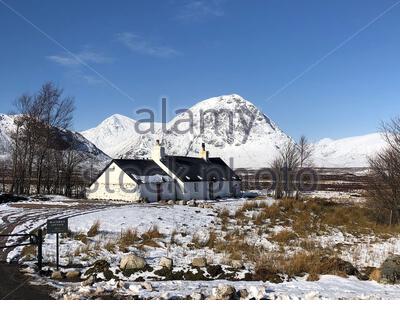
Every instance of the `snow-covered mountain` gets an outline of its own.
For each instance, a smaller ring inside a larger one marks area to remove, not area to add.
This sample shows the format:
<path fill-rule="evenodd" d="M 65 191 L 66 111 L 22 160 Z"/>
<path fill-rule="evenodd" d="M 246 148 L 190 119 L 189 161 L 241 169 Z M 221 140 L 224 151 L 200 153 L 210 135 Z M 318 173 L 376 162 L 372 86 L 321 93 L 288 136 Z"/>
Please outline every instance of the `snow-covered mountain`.
<path fill-rule="evenodd" d="M 14 125 L 13 120 L 11 117 L 3 114 L 0 114 L 0 157 L 6 157 L 8 154 L 10 149 L 11 143 L 10 135 Z"/>
<path fill-rule="evenodd" d="M 87 160 L 87 164 L 92 164 L 96 167 L 102 167 L 105 163 L 109 161 L 110 159 L 103 151 L 98 148 L 81 134 L 77 132 L 66 130 L 54 129 L 59 137 L 70 145 L 76 150 L 84 154 Z M 16 116 L 11 116 L 0 114 L 0 157 L 5 158 L 9 157 L 11 153 L 11 133 L 15 130 L 14 117 Z"/>
<path fill-rule="evenodd" d="M 197 155 L 203 142 L 206 144 L 211 156 L 219 156 L 236 168 L 241 167 L 264 167 L 269 165 L 281 146 L 291 138 L 281 130 L 265 115 L 250 102 L 235 94 L 208 99 L 196 104 L 185 112 L 178 115 L 162 128 L 160 124 L 155 124 L 154 132 L 146 134 L 138 134 L 134 127 L 136 121 L 116 114 L 102 122 L 98 127 L 82 132 L 85 137 L 90 140 L 112 157 L 134 158 L 149 157 L 156 139 L 162 140 L 168 154 L 193 156 Z"/>
<path fill-rule="evenodd" d="M 368 166 L 368 157 L 374 156 L 378 152 L 386 145 L 384 141 L 379 133 L 373 133 L 366 135 L 346 138 L 334 140 L 330 139 L 323 139 L 316 143 L 314 147 L 314 164 L 320 167 L 364 167 Z"/>
<path fill-rule="evenodd" d="M 193 156 L 197 155 L 202 142 L 206 143 L 211 156 L 219 156 L 236 168 L 257 168 L 269 166 L 272 160 L 282 146 L 291 138 L 253 104 L 236 94 L 212 98 L 199 102 L 185 112 L 180 114 L 174 118 L 162 128 L 161 124 L 156 123 L 152 132 L 145 134 L 140 134 L 135 128 L 136 121 L 127 117 L 116 114 L 105 120 L 98 126 L 81 133 L 111 157 L 116 158 L 137 158 L 150 157 L 150 153 L 156 139 L 162 140 L 168 154 Z M 314 165 L 322 167 L 364 167 L 368 165 L 367 158 L 380 150 L 385 144 L 378 133 L 336 140 L 324 139 L 314 144 Z M 191 128 L 189 123 L 192 116 L 193 120 Z M 140 126 L 147 125 L 141 122 Z"/>

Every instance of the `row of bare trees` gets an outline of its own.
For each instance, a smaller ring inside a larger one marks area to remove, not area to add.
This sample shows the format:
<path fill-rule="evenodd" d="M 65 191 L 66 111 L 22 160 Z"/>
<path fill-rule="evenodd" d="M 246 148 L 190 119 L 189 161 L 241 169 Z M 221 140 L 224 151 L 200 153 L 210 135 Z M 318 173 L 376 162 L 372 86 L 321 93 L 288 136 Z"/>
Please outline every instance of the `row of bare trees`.
<path fill-rule="evenodd" d="M 44 84 L 38 92 L 32 95 L 24 94 L 17 99 L 15 103 L 16 115 L 14 119 L 16 129 L 12 134 L 12 152 L 11 185 L 10 192 L 19 194 L 42 193 L 55 193 L 70 196 L 72 192 L 74 171 L 82 160 L 80 154 L 74 149 L 74 145 L 63 139 L 63 132 L 71 127 L 74 108 L 74 102 L 72 98 L 63 96 L 63 90 L 49 82 Z"/>

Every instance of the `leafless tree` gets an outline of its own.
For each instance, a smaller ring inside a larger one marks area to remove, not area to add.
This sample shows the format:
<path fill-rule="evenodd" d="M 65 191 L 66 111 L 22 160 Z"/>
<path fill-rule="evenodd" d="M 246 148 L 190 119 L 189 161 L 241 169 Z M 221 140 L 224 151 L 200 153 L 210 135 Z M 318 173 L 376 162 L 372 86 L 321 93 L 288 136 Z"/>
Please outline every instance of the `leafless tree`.
<path fill-rule="evenodd" d="M 314 149 L 312 144 L 310 143 L 305 135 L 302 135 L 299 140 L 298 144 L 299 162 L 299 167 L 302 168 L 306 166 L 311 166 L 312 164 L 312 157 Z"/>
<path fill-rule="evenodd" d="M 60 184 L 59 173 L 64 169 L 60 167 L 65 163 L 63 160 L 63 151 L 71 147 L 68 143 L 63 140 L 61 136 L 64 130 L 69 128 L 71 124 L 74 107 L 73 99 L 68 97 L 63 98 L 63 91 L 55 86 L 51 83 L 45 83 L 37 93 L 33 95 L 24 94 L 16 100 L 15 105 L 17 114 L 14 118 L 16 128 L 12 135 L 12 183 L 11 192 L 30 194 L 33 185 L 35 185 L 36 193 L 47 192 L 56 192 L 61 189 L 55 182 L 56 178 Z M 72 165 L 67 161 L 66 165 L 68 168 Z"/>
<path fill-rule="evenodd" d="M 386 143 L 386 147 L 375 156 L 369 159 L 370 171 L 369 187 L 368 192 L 369 205 L 374 211 L 378 222 L 389 224 L 396 224 L 400 223 L 400 118 L 398 117 L 382 125 L 382 136 Z"/>
<path fill-rule="evenodd" d="M 296 144 L 293 140 L 289 140 L 280 150 L 279 153 L 272 163 L 272 169 L 274 170 L 276 177 L 276 184 L 275 197 L 279 198 L 283 194 L 287 197 L 291 197 L 295 191 L 295 187 L 294 174 L 299 167 L 300 161 L 299 150 Z"/>

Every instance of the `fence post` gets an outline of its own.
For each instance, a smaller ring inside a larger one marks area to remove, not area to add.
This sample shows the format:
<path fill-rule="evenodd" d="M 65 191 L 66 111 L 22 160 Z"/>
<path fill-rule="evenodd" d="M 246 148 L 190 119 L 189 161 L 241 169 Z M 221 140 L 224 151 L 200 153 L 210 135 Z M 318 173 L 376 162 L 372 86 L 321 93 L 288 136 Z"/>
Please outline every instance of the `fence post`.
<path fill-rule="evenodd" d="M 42 252 L 43 234 L 42 230 L 40 227 L 38 230 L 38 244 L 37 242 L 38 249 L 37 253 L 38 265 L 39 273 L 42 269 L 42 258 L 43 260 Z"/>

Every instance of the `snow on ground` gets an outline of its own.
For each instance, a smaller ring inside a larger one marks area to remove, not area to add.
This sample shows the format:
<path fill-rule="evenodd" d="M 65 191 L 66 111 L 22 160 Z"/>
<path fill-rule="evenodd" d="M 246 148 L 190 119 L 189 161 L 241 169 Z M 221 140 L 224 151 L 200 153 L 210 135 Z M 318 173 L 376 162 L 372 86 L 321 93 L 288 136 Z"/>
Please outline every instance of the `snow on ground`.
<path fill-rule="evenodd" d="M 11 222 L 15 223 L 14 232 L 28 232 L 44 224 L 49 217 L 69 217 L 69 225 L 72 235 L 61 237 L 60 256 L 61 265 L 82 265 L 82 273 L 98 259 L 106 259 L 111 265 L 111 270 L 116 271 L 123 252 L 106 250 L 105 244 L 110 241 L 118 241 L 122 233 L 129 229 L 135 230 L 139 236 L 156 226 L 161 234 L 155 245 L 142 248 L 134 247 L 129 248 L 130 252 L 144 257 L 151 267 L 157 268 L 161 257 L 167 256 L 173 258 L 175 268 L 182 270 L 189 265 L 194 257 L 206 257 L 210 264 L 219 264 L 224 267 L 230 263 L 225 253 L 218 253 L 206 246 L 192 247 L 194 236 L 201 241 L 207 240 L 212 229 L 220 235 L 226 235 L 219 214 L 224 208 L 228 210 L 231 223 L 235 224 L 234 212 L 245 203 L 247 199 L 228 199 L 215 202 L 206 202 L 207 208 L 177 205 L 155 204 L 130 204 L 104 203 L 90 204 L 59 198 L 53 198 L 49 201 L 24 202 L 0 205 L 0 226 Z M 278 284 L 258 282 L 216 280 L 210 281 L 151 281 L 154 290 L 146 292 L 133 277 L 122 277 L 123 285 L 114 280 L 100 282 L 85 288 L 79 283 L 58 282 L 47 278 L 39 278 L 35 276 L 35 281 L 49 283 L 58 289 L 54 295 L 58 298 L 87 298 L 96 291 L 128 297 L 134 295 L 144 299 L 159 298 L 186 297 L 194 292 L 209 296 L 219 283 L 228 283 L 239 289 L 245 288 L 251 293 L 249 297 L 272 299 L 400 299 L 400 286 L 383 285 L 370 281 L 361 281 L 353 277 L 347 278 L 332 276 L 321 276 L 319 281 L 309 282 L 302 278 L 298 278 Z M 312 240 L 318 242 L 324 247 L 343 246 L 341 257 L 359 267 L 378 267 L 389 254 L 400 253 L 400 236 L 384 240 L 372 236 L 356 237 L 334 229 L 329 234 L 315 236 Z M 281 252 L 282 247 L 268 239 L 269 235 L 257 234 L 253 222 L 249 221 L 247 225 L 238 225 L 246 235 L 247 241 L 271 252 Z M 45 235 L 43 251 L 45 263 L 55 263 L 55 235 Z M 99 232 L 84 243 L 75 235 L 84 234 L 97 222 L 99 222 Z M 269 234 L 275 234 L 290 228 L 277 225 L 269 226 Z M 9 252 L 8 259 L 17 258 L 21 252 L 21 247 Z M 264 196 L 264 200 L 252 200 L 270 205 L 275 201 Z M 343 199 L 349 195 L 335 193 L 330 196 Z M 245 263 L 246 270 L 251 270 L 252 266 Z M 63 267 L 64 272 L 72 269 L 68 267 Z M 251 216 L 255 213 L 250 211 L 245 214 Z M 311 196 L 321 196 L 320 192 Z M 26 257 L 21 260 L 30 260 Z"/>
<path fill-rule="evenodd" d="M 354 277 L 345 278 L 327 275 L 322 277 L 319 281 L 311 282 L 307 281 L 303 278 L 298 278 L 292 281 L 276 284 L 268 282 L 254 281 L 227 281 L 223 280 L 205 281 L 151 281 L 152 291 L 146 290 L 139 282 L 126 282 L 122 288 L 116 281 L 110 280 L 102 285 L 98 284 L 91 287 L 84 287 L 79 284 L 75 284 L 68 287 L 62 287 L 55 295 L 56 298 L 68 299 L 84 299 L 91 296 L 111 295 L 129 299 L 135 297 L 141 299 L 184 299 L 189 297 L 193 299 L 198 299 L 200 294 L 204 298 L 212 298 L 216 288 L 221 284 L 225 284 L 233 286 L 238 291 L 246 288 L 248 295 L 247 299 L 292 300 L 319 300 L 323 299 L 348 300 L 389 300 L 400 299 L 400 285 L 385 285 L 379 284 L 373 281 L 361 281 Z"/>

